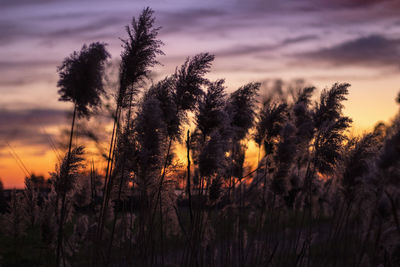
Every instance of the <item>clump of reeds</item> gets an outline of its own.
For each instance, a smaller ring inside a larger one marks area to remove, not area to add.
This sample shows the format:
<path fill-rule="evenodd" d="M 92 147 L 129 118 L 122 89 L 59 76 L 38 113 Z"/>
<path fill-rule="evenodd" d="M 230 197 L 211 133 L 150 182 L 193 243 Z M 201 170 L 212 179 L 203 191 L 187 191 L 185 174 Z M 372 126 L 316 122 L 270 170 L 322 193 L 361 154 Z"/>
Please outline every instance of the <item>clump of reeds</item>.
<path fill-rule="evenodd" d="M 400 237 L 399 209 L 400 125 L 398 115 L 392 123 L 377 125 L 374 130 L 358 137 L 348 135 L 351 119 L 342 113 L 350 84 L 336 83 L 315 98 L 317 88 L 298 83 L 296 88 L 278 80 L 272 92 L 264 93 L 260 83 L 248 83 L 229 94 L 223 79 L 211 81 L 206 77 L 211 70 L 214 55 L 201 53 L 187 59 L 170 75 L 157 82 L 150 81 L 152 68 L 159 63 L 157 56 L 163 54 L 153 11 L 147 7 L 126 29 L 127 38 L 123 40 L 112 118 L 114 124 L 105 158 L 105 170 L 85 159 L 84 141 L 74 142 L 76 120 L 89 117 L 102 106 L 102 96 L 108 92 L 103 83 L 108 54 L 103 43 L 93 43 L 68 56 L 59 68 L 60 100 L 72 102 L 74 107 L 68 148 L 45 187 L 31 177 L 26 179 L 23 192 L 12 191 L 7 200 L 0 182 L 0 223 L 0 264 L 7 266 L 176 266 L 395 266 L 399 265 Z M 249 164 L 247 150 L 254 140 L 258 150 L 256 166 Z M 185 145 L 185 162 L 179 162 L 178 147 Z M 102 141 L 89 129 L 84 129 L 98 144 Z"/>

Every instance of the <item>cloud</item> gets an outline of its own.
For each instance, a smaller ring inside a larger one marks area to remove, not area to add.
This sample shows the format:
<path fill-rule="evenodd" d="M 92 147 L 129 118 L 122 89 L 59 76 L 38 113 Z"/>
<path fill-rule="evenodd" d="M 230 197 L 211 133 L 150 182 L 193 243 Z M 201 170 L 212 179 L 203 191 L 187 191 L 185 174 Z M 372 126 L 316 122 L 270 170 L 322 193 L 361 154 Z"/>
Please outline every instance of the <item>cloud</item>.
<path fill-rule="evenodd" d="M 228 14 L 227 11 L 210 8 L 187 8 L 176 11 L 156 11 L 157 23 L 161 23 L 161 25 L 165 25 L 162 31 L 163 34 L 177 33 L 189 28 L 193 29 L 195 27 L 203 26 L 204 22 L 211 19 L 220 19 Z M 218 25 L 212 25 L 217 29 L 218 29 Z"/>
<path fill-rule="evenodd" d="M 38 124 L 42 124 L 44 126 L 52 125 L 56 124 L 60 122 L 60 118 L 65 118 L 66 112 L 65 110 L 51 109 L 29 109 L 27 110 L 15 110 L 17 111 L 9 110 L 0 110 L 0 125 L 5 126 L 12 126 L 19 125 L 30 126 Z"/>
<path fill-rule="evenodd" d="M 17 142 L 26 145 L 41 145 L 48 144 L 49 135 L 45 132 L 44 128 L 54 126 L 64 125 L 66 121 L 66 111 L 54 109 L 29 109 L 27 110 L 0 110 L 0 140 L 2 140 L 0 147 L 5 145 L 5 142 Z"/>
<path fill-rule="evenodd" d="M 299 0 L 295 1 L 275 0 L 271 0 L 267 1 L 263 0 L 251 0 L 249 1 L 240 1 L 236 4 L 242 9 L 247 9 L 252 11 L 256 13 L 271 12 L 282 11 L 287 11 L 302 12 L 306 13 L 324 10 L 339 10 L 348 9 L 352 10 L 357 9 L 371 9 L 371 7 L 379 5 L 384 6 L 388 5 L 392 6 L 396 5 L 397 0 Z"/>
<path fill-rule="evenodd" d="M 53 67 L 60 63 L 55 60 L 28 60 L 24 61 L 6 60 L 0 60 L 0 71 L 4 71 L 11 68 L 22 69 L 42 68 L 47 67 Z"/>
<path fill-rule="evenodd" d="M 49 74 L 45 74 L 31 73 L 27 72 L 24 76 L 6 75 L 0 78 L 0 87 L 4 86 L 5 87 L 13 87 L 13 92 L 19 91 L 23 91 L 24 90 L 23 86 L 31 85 L 38 82 L 46 82 L 53 83 L 54 79 L 55 79 L 55 75 Z M 12 105 L 14 104 L 13 102 Z"/>
<path fill-rule="evenodd" d="M 294 44 L 304 42 L 318 39 L 318 35 L 302 35 L 297 37 L 284 39 L 280 42 L 276 44 L 268 45 L 270 44 L 251 45 L 247 45 L 237 46 L 214 52 L 219 57 L 227 57 L 236 56 L 249 55 L 258 53 L 262 53 L 271 52 L 278 49 Z"/>
<path fill-rule="evenodd" d="M 305 60 L 334 65 L 336 66 L 341 65 L 359 65 L 367 67 L 371 65 L 378 66 L 395 66 L 400 68 L 400 39 L 390 39 L 380 35 L 370 35 L 368 36 L 344 42 L 329 48 L 324 48 L 317 51 L 303 53 L 296 56 L 304 60 Z"/>
<path fill-rule="evenodd" d="M 373 5 L 381 4 L 385 2 L 396 2 L 392 0 L 322 0 L 323 4 L 329 7 L 334 7 L 341 8 L 345 7 L 346 8 L 364 8 Z"/>
<path fill-rule="evenodd" d="M 53 2 L 50 0 L 37 0 L 33 1 L 29 0 L 20 0 L 16 1 L 12 0 L 2 0 L 1 4 L 2 4 L 3 7 L 12 6 L 12 7 L 15 6 L 38 4 L 48 3 L 49 2 Z"/>
<path fill-rule="evenodd" d="M 25 37 L 32 37 L 32 34 L 30 30 L 24 30 L 19 24 L 14 22 L 15 21 L 4 20 L 0 20 L 0 45 L 4 45 L 12 43 L 16 40 L 18 36 Z"/>
<path fill-rule="evenodd" d="M 281 42 L 281 46 L 293 44 L 307 41 L 319 39 L 320 38 L 316 35 L 304 35 L 300 36 L 292 38 L 288 38 L 284 40 Z"/>
<path fill-rule="evenodd" d="M 98 19 L 99 14 L 87 13 L 78 13 L 78 14 L 67 16 L 63 19 L 57 18 L 41 17 L 37 19 L 29 19 L 17 21 L 0 21 L 0 45 L 8 45 L 20 41 L 30 39 L 37 39 L 41 40 L 43 44 L 56 40 L 58 42 L 66 40 L 89 40 L 100 33 L 104 33 L 107 32 L 107 37 L 109 38 L 113 37 L 113 32 L 105 30 L 107 28 L 120 28 L 127 24 L 125 18 L 117 16 L 116 14 Z M 37 27 L 30 27 L 34 25 Z"/>
<path fill-rule="evenodd" d="M 88 23 L 84 23 L 75 27 L 65 27 L 55 31 L 49 32 L 51 33 L 46 34 L 46 38 L 51 40 L 55 38 L 59 40 L 70 38 L 82 38 L 79 36 L 91 36 L 96 33 L 101 32 L 107 27 L 120 27 L 127 23 L 124 19 L 117 17 L 106 17 L 108 18 L 99 19 Z M 81 18 L 85 16 L 83 16 L 83 14 Z"/>

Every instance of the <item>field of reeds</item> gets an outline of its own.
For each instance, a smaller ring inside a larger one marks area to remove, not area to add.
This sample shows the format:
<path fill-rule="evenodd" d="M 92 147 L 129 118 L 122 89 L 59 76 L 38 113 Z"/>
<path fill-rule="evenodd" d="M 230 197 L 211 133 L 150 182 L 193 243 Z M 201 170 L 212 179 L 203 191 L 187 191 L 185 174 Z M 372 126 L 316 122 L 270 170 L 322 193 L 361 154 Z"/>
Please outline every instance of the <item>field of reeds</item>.
<path fill-rule="evenodd" d="M 215 56 L 204 52 L 190 57 L 169 76 L 157 82 L 151 80 L 151 71 L 158 63 L 158 56 L 163 54 L 153 11 L 147 7 L 126 29 L 118 72 L 118 83 L 112 88 L 106 88 L 104 80 L 109 54 L 104 43 L 93 43 L 68 56 L 58 68 L 60 101 L 72 102 L 71 126 L 65 152 L 48 181 L 33 175 L 26 178 L 24 190 L 13 190 L 7 197 L 0 187 L 0 266 L 400 266 L 400 116 L 387 124 L 380 123 L 371 131 L 359 136 L 350 136 L 349 131 L 352 121 L 342 113 L 350 85 L 346 83 L 333 84 L 318 95 L 313 86 L 295 86 L 261 96 L 259 83 L 248 83 L 228 94 L 223 79 L 212 81 L 206 78 Z M 103 153 L 106 169 L 100 169 L 85 156 L 84 141 L 77 142 L 76 125 L 104 109 L 103 97 L 112 99 L 113 104 L 107 107 L 111 114 L 112 131 L 108 138 L 107 152 Z M 249 141 L 256 143 L 259 156 L 252 169 L 245 164 Z M 183 163 L 176 160 L 177 143 L 183 148 L 187 160 Z"/>

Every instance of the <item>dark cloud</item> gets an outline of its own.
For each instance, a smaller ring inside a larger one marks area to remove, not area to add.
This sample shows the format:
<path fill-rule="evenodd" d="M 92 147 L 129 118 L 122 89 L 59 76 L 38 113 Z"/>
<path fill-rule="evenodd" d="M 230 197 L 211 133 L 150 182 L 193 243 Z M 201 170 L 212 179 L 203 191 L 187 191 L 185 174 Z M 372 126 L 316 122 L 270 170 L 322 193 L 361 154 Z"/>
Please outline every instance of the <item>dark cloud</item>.
<path fill-rule="evenodd" d="M 17 23 L 13 21 L 1 20 L 0 21 L 0 45 L 6 45 L 11 43 L 15 41 L 18 37 L 19 36 L 26 38 L 32 37 L 33 35 L 31 31 L 27 29 L 25 30 Z M 19 34 L 23 32 L 25 34 Z"/>
<path fill-rule="evenodd" d="M 311 26 L 315 28 L 328 28 L 332 26 L 339 26 L 339 25 L 351 27 L 357 24 L 363 28 L 373 25 L 376 26 L 385 21 L 389 21 L 399 17 L 400 1 L 396 0 L 298 0 L 294 1 L 284 0 L 253 0 L 249 1 L 238 1 L 235 14 L 244 17 L 248 20 L 275 18 L 275 19 L 286 18 L 283 24 L 290 25 L 296 29 L 300 29 L 304 27 Z M 382 29 L 383 33 L 386 30 Z M 302 21 L 306 19 L 309 21 Z"/>
<path fill-rule="evenodd" d="M 318 39 L 318 36 L 314 35 L 303 35 L 297 37 L 284 39 L 280 42 L 276 44 L 270 45 L 265 44 L 257 45 L 247 45 L 237 46 L 219 51 L 216 51 L 215 54 L 219 57 L 228 57 L 235 56 L 250 55 L 258 53 L 264 53 L 273 51 L 294 44 Z"/>
<path fill-rule="evenodd" d="M 13 92 L 23 90 L 25 85 L 31 85 L 35 83 L 42 82 L 50 83 L 55 86 L 56 73 L 57 67 L 62 63 L 55 60 L 28 60 L 24 61 L 16 60 L 12 60 L 11 58 L 9 59 L 0 60 L 0 73 L 4 73 L 0 77 L 0 87 L 13 87 Z M 24 98 L 27 97 L 20 95 Z"/>
<path fill-rule="evenodd" d="M 281 43 L 280 46 L 283 46 L 298 43 L 313 40 L 319 39 L 320 38 L 316 35 L 302 35 L 297 37 L 284 39 Z"/>
<path fill-rule="evenodd" d="M 304 11 L 312 11 L 324 9 L 330 9 L 335 8 L 333 9 L 352 8 L 368 8 L 373 5 L 385 3 L 383 2 L 395 2 L 392 0 L 301 0 L 297 2 L 301 3 L 300 4 L 304 5 Z"/>
<path fill-rule="evenodd" d="M 75 16 L 77 20 L 82 20 L 82 23 L 73 27 L 66 22 L 61 22 L 56 19 L 46 17 L 34 19 L 44 24 L 59 25 L 58 30 L 52 30 L 44 28 L 31 28 L 31 20 L 25 20 L 17 22 L 13 21 L 0 21 L 0 44 L 4 45 L 8 44 L 29 38 L 37 38 L 42 40 L 42 45 L 50 41 L 55 41 L 60 42 L 66 39 L 77 39 L 81 41 L 83 36 L 86 40 L 91 39 L 100 33 L 104 34 L 104 29 L 110 27 L 117 29 L 122 28 L 127 22 L 124 17 L 116 16 L 109 16 L 105 17 L 100 14 L 86 13 L 80 13 L 65 19 L 73 20 Z M 114 37 L 111 32 L 106 36 L 109 38 Z M 92 19 L 88 22 L 83 20 L 88 18 Z M 101 16 L 101 19 L 95 18 Z"/>
<path fill-rule="evenodd" d="M 117 17 L 110 17 L 96 20 L 92 22 L 88 23 L 75 27 L 66 27 L 59 30 L 48 33 L 46 36 L 47 39 L 51 39 L 55 38 L 59 40 L 60 39 L 75 37 L 75 38 L 84 35 L 90 36 L 94 34 L 99 32 L 104 31 L 104 28 L 109 27 L 123 27 L 122 25 L 126 24 L 126 20 L 121 18 Z M 81 19 L 84 16 L 82 15 Z"/>
<path fill-rule="evenodd" d="M 4 60 L 0 60 L 0 71 L 9 69 L 11 68 L 24 69 L 39 68 L 55 66 L 60 63 L 55 60 L 30 60 L 22 61 Z"/>
<path fill-rule="evenodd" d="M 332 7 L 359 8 L 363 8 L 368 7 L 372 5 L 381 4 L 385 2 L 396 2 L 392 0 L 321 0 L 318 1 L 314 1 L 314 3 L 319 2 L 326 6 L 327 7 Z"/>
<path fill-rule="evenodd" d="M 336 65 L 361 65 L 367 67 L 370 65 L 378 66 L 396 66 L 400 68 L 400 39 L 390 39 L 380 35 L 371 35 L 368 36 L 345 42 L 329 48 L 325 48 L 317 51 L 300 54 L 298 57 L 304 60 L 314 61 L 322 63 L 326 63 Z"/>
<path fill-rule="evenodd" d="M 241 8 L 241 10 L 245 9 L 250 10 L 255 13 L 269 12 L 286 11 L 304 12 L 306 13 L 324 10 L 358 9 L 368 9 L 373 6 L 378 5 L 396 5 L 397 0 L 298 0 L 294 1 L 282 0 L 271 0 L 267 1 L 263 0 L 251 0 L 249 1 L 240 1 L 236 4 Z"/>
<path fill-rule="evenodd" d="M 27 110 L 15 110 L 17 111 L 9 110 L 0 110 L 0 124 L 3 127 L 7 126 L 8 127 L 18 125 L 30 126 L 40 124 L 44 126 L 53 125 L 59 123 L 61 118 L 65 119 L 66 112 L 65 110 L 51 109 L 31 109 Z"/>
<path fill-rule="evenodd" d="M 51 126 L 65 125 L 66 119 L 66 111 L 54 109 L 30 109 L 28 110 L 0 110 L 0 139 L 2 141 L 0 146 L 4 146 L 4 142 L 16 142 L 28 145 L 41 145 L 48 144 L 48 140 L 49 136 L 44 129 Z"/>
<path fill-rule="evenodd" d="M 157 22 L 164 26 L 161 33 L 166 34 L 177 33 L 187 29 L 193 30 L 200 25 L 204 28 L 204 23 L 211 19 L 221 19 L 228 13 L 226 11 L 214 9 L 198 8 L 187 8 L 185 9 L 181 9 L 177 11 L 162 11 L 156 12 Z M 214 30 L 218 30 L 219 26 L 218 24 L 213 24 Z"/>
<path fill-rule="evenodd" d="M 21 92 L 25 90 L 27 90 L 23 87 L 27 85 L 32 85 L 36 83 L 41 82 L 41 83 L 46 82 L 53 86 L 55 86 L 56 82 L 56 76 L 51 73 L 36 73 L 25 71 L 25 75 L 18 76 L 12 75 L 5 75 L 0 78 L 0 86 L 9 87 L 13 87 L 13 92 Z M 16 68 L 15 71 L 19 71 L 24 72 L 22 68 L 18 70 Z M 55 72 L 55 66 L 54 68 L 54 74 Z M 15 103 L 11 103 L 12 105 Z"/>
<path fill-rule="evenodd" d="M 105 28 L 117 29 L 117 32 L 122 31 L 125 25 L 130 24 L 133 14 L 137 14 L 140 10 L 121 10 L 117 13 L 113 11 L 109 13 L 101 13 L 91 10 L 83 11 L 78 8 L 75 11 L 57 15 L 47 14 L 25 18 L 18 21 L 14 20 L 0 20 L 0 44 L 4 45 L 28 38 L 36 38 L 41 39 L 43 44 L 54 41 L 60 42 L 65 39 L 89 40 L 99 36 L 106 40 L 115 38 L 115 30 L 105 33 Z M 182 8 L 177 11 L 168 11 L 158 10 L 156 6 L 157 16 L 157 22 L 163 25 L 167 25 L 162 32 L 164 34 L 175 33 L 190 27 L 192 28 L 211 18 L 219 18 L 225 14 L 225 11 L 209 8 Z M 67 21 L 80 21 L 83 23 L 73 26 Z M 55 25 L 59 26 L 57 30 L 50 30 L 48 26 L 53 26 Z M 78 5 L 78 1 L 72 1 L 71 6 Z M 23 6 L 28 3 L 23 2 L 18 5 Z M 38 22 L 41 27 L 32 27 L 32 25 L 38 25 Z M 43 1 L 46 6 L 47 2 Z"/>
<path fill-rule="evenodd" d="M 50 3 L 54 1 L 52 0 L 34 0 L 36 1 L 28 0 L 2 0 L 1 3 L 2 6 L 5 7 L 12 6 L 10 7 L 26 5 L 39 4 Z"/>

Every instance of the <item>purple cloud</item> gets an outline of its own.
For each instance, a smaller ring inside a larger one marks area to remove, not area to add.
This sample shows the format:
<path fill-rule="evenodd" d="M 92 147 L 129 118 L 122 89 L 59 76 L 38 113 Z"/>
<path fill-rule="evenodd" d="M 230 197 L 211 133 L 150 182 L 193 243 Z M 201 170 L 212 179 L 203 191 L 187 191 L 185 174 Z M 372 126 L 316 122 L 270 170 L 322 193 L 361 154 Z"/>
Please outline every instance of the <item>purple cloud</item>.
<path fill-rule="evenodd" d="M 400 68 L 400 39 L 390 39 L 380 35 L 369 35 L 371 36 L 362 37 L 349 41 L 344 42 L 329 48 L 324 48 L 316 51 L 300 54 L 300 58 L 313 62 L 319 62 L 331 64 L 338 66 L 345 65 L 358 65 L 367 66 L 371 65 L 378 66 L 396 66 Z"/>

